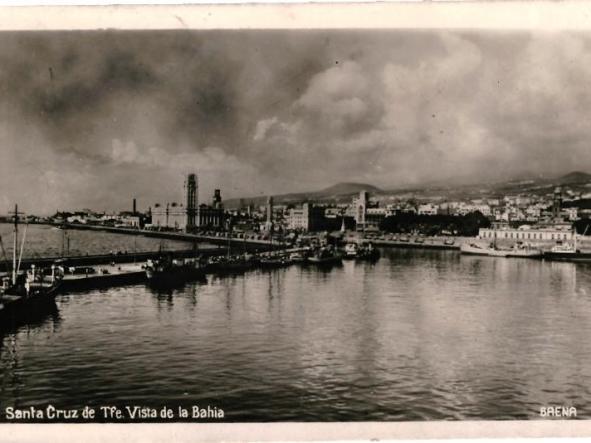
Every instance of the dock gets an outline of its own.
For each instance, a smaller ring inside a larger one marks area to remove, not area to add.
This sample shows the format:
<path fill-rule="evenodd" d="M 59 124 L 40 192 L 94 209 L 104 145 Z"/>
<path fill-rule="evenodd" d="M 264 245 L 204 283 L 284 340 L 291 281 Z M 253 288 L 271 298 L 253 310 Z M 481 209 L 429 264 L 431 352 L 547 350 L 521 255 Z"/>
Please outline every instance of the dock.
<path fill-rule="evenodd" d="M 125 263 L 144 262 L 148 260 L 157 258 L 163 254 L 170 254 L 175 258 L 188 258 L 193 257 L 197 254 L 207 257 L 226 253 L 226 250 L 218 247 L 210 247 L 206 248 L 179 250 L 155 251 L 134 252 L 92 255 L 60 256 L 48 257 L 34 257 L 24 258 L 21 262 L 21 269 L 26 269 L 33 265 L 43 267 L 47 267 L 56 262 L 69 266 L 89 266 L 113 263 Z M 11 267 L 11 263 L 0 262 L 0 272 L 7 272 Z"/>
<path fill-rule="evenodd" d="M 70 291 L 71 290 L 83 290 L 93 288 L 98 288 L 136 284 L 141 283 L 145 281 L 145 268 L 143 263 L 122 263 L 120 264 L 111 264 L 95 266 L 95 267 L 85 266 L 76 268 L 77 273 L 69 273 L 67 268 L 64 276 L 61 281 L 60 290 Z"/>
<path fill-rule="evenodd" d="M 361 241 L 364 243 L 371 243 L 375 246 L 380 247 L 418 249 L 445 250 L 450 250 L 459 251 L 461 245 L 466 239 L 462 237 L 457 237 L 452 239 L 443 237 L 409 237 L 407 241 L 403 241 L 394 239 L 376 239 L 366 238 Z"/>

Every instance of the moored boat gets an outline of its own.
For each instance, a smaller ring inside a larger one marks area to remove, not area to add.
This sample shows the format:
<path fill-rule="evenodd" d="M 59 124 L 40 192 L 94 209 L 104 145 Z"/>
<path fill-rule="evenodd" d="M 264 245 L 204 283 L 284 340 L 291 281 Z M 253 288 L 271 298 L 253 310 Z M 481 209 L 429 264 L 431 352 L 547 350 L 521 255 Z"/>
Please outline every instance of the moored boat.
<path fill-rule="evenodd" d="M 290 254 L 289 258 L 292 263 L 299 264 L 297 263 L 302 264 L 307 262 L 307 256 L 308 255 L 303 252 L 294 252 Z"/>
<path fill-rule="evenodd" d="M 511 249 L 507 251 L 507 257 L 526 258 L 542 258 L 543 254 L 542 250 L 529 244 L 519 242 L 514 244 L 514 245 Z"/>
<path fill-rule="evenodd" d="M 318 249 L 317 251 L 308 258 L 308 262 L 312 264 L 319 265 L 324 265 L 328 266 L 337 265 L 342 263 L 342 256 L 339 254 L 332 248 L 323 247 Z"/>
<path fill-rule="evenodd" d="M 578 247 L 578 235 L 574 230 L 573 235 L 573 243 L 563 242 L 559 242 L 550 249 L 550 251 L 543 252 L 543 258 L 550 260 L 573 261 L 591 261 L 591 252 L 582 252 Z M 587 230 L 585 229 L 584 236 Z"/>
<path fill-rule="evenodd" d="M 11 275 L 2 278 L 0 289 L 0 322 L 4 323 L 15 321 L 36 309 L 53 303 L 62 278 L 62 268 L 54 264 L 49 268 L 37 267 L 33 264 L 26 272 L 22 273 L 20 267 L 26 236 L 26 226 L 20 249 L 20 254 L 17 261 L 18 229 L 19 215 L 18 206 L 15 206 L 14 215 L 14 235 L 12 269 Z"/>
<path fill-rule="evenodd" d="M 160 284 L 173 284 L 187 281 L 204 279 L 205 273 L 198 259 L 174 259 L 170 256 L 166 256 L 155 260 L 148 260 L 145 266 L 145 272 L 149 283 Z"/>
<path fill-rule="evenodd" d="M 351 243 L 347 243 L 344 249 L 344 254 L 343 259 L 355 259 L 357 256 L 359 251 L 359 247 L 357 243 L 349 242 Z"/>
<path fill-rule="evenodd" d="M 380 258 L 380 254 L 379 250 L 374 247 L 370 242 L 369 244 L 364 246 L 360 248 L 355 258 L 356 260 L 365 261 L 376 261 Z"/>
<path fill-rule="evenodd" d="M 261 268 L 270 269 L 284 267 L 288 266 L 293 263 L 290 258 L 279 254 L 271 255 L 260 257 L 259 264 Z"/>
<path fill-rule="evenodd" d="M 508 252 L 507 250 L 498 249 L 493 245 L 484 246 L 474 242 L 467 242 L 460 245 L 460 250 L 462 254 L 473 255 L 491 256 L 498 257 L 506 257 Z"/>

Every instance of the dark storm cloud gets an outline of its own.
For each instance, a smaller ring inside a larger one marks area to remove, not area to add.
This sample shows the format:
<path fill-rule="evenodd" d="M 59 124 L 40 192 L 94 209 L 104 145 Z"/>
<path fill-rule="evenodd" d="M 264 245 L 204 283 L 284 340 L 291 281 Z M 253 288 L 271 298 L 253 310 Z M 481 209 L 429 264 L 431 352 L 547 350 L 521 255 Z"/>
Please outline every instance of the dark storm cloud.
<path fill-rule="evenodd" d="M 123 208 L 133 196 L 141 196 L 145 205 L 181 197 L 183 174 L 194 170 L 200 175 L 202 200 L 207 198 L 213 188 L 221 188 L 226 196 L 254 195 L 312 189 L 341 181 L 365 181 L 385 187 L 453 177 L 500 178 L 522 173 L 559 173 L 591 166 L 587 147 L 591 126 L 583 116 L 591 112 L 591 93 L 585 82 L 591 74 L 590 36 L 563 32 L 555 34 L 382 31 L 201 31 L 99 32 L 2 33 L 0 37 L 0 142 L 2 146 L 2 206 L 19 199 L 46 212 L 65 207 Z"/>

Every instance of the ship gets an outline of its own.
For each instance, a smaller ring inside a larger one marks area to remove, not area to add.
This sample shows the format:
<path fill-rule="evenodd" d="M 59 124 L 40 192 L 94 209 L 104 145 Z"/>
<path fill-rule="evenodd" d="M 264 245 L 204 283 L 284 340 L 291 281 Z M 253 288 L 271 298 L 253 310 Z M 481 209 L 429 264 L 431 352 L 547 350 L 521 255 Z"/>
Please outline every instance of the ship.
<path fill-rule="evenodd" d="M 230 273 L 239 273 L 247 271 L 254 268 L 257 264 L 257 259 L 253 256 L 249 254 L 245 254 L 243 255 L 234 255 L 210 257 L 203 269 L 205 273 L 215 273 L 219 274 Z"/>
<path fill-rule="evenodd" d="M 200 280 L 205 277 L 205 272 L 201 265 L 200 260 L 195 258 L 189 259 L 173 259 L 171 255 L 168 255 L 155 260 L 147 260 L 145 267 L 146 277 L 149 283 L 156 284 L 176 284 L 191 281 Z"/>
<path fill-rule="evenodd" d="M 542 250 L 531 245 L 527 243 L 517 242 L 511 249 L 507 251 L 507 257 L 526 258 L 542 258 L 543 254 Z"/>
<path fill-rule="evenodd" d="M 578 247 L 578 241 L 577 243 L 578 234 L 573 230 L 573 241 L 572 243 L 560 241 L 548 251 L 544 252 L 543 257 L 545 259 L 551 260 L 574 261 L 591 261 L 591 252 L 582 252 Z M 587 227 L 583 234 L 584 236 L 587 231 Z"/>
<path fill-rule="evenodd" d="M 508 252 L 507 250 L 498 249 L 493 244 L 486 246 L 473 242 L 467 242 L 460 245 L 460 250 L 462 254 L 473 255 L 491 256 L 500 257 L 506 257 Z"/>
<path fill-rule="evenodd" d="M 20 268 L 26 237 L 26 224 L 17 261 L 19 226 L 19 217 L 18 206 L 15 204 L 14 217 L 14 237 L 11 275 L 6 275 L 1 279 L 0 292 L 0 322 L 5 323 L 17 321 L 21 318 L 30 315 L 33 311 L 47 307 L 55 303 L 55 298 L 63 276 L 63 269 L 54 264 L 48 269 L 33 265 L 23 273 Z"/>
<path fill-rule="evenodd" d="M 69 291 L 85 290 L 93 288 L 103 288 L 118 285 L 125 285 L 136 284 L 145 282 L 146 276 L 146 264 L 138 263 L 112 263 L 108 265 L 90 266 L 64 266 L 61 284 L 62 289 Z"/>

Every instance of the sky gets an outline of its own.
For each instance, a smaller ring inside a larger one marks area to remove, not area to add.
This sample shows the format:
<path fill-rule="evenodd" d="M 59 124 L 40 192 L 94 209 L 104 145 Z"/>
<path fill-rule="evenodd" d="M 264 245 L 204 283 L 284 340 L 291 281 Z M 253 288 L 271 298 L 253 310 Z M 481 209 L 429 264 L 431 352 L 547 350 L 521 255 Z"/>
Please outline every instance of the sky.
<path fill-rule="evenodd" d="M 368 183 L 386 189 L 440 182 L 499 180 L 536 175 L 558 175 L 575 170 L 591 171 L 591 34 L 570 32 L 420 31 L 110 31 L 74 32 L 6 32 L 0 34 L 0 213 L 17 203 L 27 212 L 42 214 L 75 209 L 115 210 L 131 209 L 132 198 L 137 197 L 139 209 L 182 199 L 184 175 L 191 172 L 198 174 L 200 202 L 209 202 L 216 187 L 225 199 L 321 189 L 343 181 Z"/>

